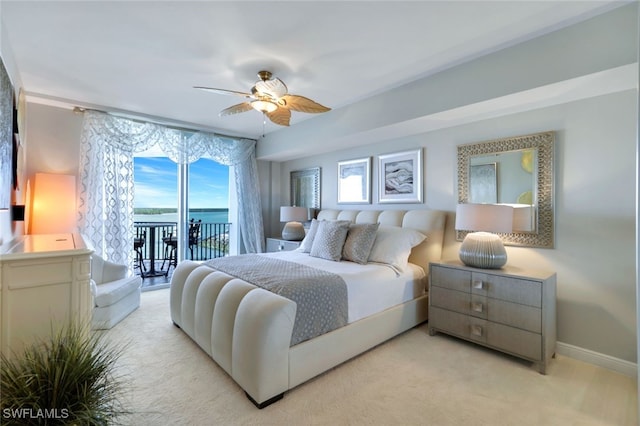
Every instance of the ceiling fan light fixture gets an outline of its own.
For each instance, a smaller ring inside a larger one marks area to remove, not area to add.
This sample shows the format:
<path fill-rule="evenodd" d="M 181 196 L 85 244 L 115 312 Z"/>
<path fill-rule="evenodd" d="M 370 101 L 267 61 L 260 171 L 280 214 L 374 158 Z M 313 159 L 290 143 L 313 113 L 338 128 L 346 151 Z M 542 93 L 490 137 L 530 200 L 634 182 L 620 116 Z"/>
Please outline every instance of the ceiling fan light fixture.
<path fill-rule="evenodd" d="M 256 110 L 265 113 L 270 113 L 274 111 L 278 108 L 278 105 L 271 101 L 265 100 L 255 100 L 250 102 L 251 106 Z"/>

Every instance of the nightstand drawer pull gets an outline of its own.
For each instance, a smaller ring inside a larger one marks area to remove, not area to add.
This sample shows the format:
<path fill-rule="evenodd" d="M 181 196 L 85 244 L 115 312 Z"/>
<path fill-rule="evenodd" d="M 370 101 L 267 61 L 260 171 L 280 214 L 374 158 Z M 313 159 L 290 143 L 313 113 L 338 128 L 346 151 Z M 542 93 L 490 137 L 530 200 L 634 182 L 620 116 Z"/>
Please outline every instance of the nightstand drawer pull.
<path fill-rule="evenodd" d="M 478 281 L 473 281 L 473 288 L 476 289 L 480 289 L 480 290 L 484 289 L 484 282 L 480 280 L 476 280 Z"/>
<path fill-rule="evenodd" d="M 483 303 L 481 302 L 473 302 L 472 305 L 472 310 L 479 313 L 482 313 L 484 309 L 483 308 Z"/>
<path fill-rule="evenodd" d="M 475 336 L 482 337 L 483 333 L 483 329 L 482 326 L 478 325 L 472 325 L 471 328 L 471 334 Z"/>

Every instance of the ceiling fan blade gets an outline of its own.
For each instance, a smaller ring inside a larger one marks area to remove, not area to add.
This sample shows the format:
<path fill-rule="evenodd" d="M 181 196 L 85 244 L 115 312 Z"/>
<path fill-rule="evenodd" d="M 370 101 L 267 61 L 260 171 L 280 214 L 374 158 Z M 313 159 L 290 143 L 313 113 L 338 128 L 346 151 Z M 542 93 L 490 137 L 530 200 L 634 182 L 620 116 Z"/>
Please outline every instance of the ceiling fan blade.
<path fill-rule="evenodd" d="M 284 101 L 286 107 L 292 110 L 300 112 L 309 113 L 320 113 L 329 111 L 331 108 L 326 107 L 312 100 L 302 96 L 289 94 L 281 97 L 280 101 Z"/>
<path fill-rule="evenodd" d="M 284 126 L 289 126 L 291 114 L 290 110 L 286 108 L 282 107 L 278 107 L 275 111 L 269 113 L 269 112 L 265 113 L 267 116 L 273 123 Z"/>
<path fill-rule="evenodd" d="M 226 116 L 253 110 L 253 108 L 249 102 L 245 102 L 243 103 L 234 105 L 223 110 L 219 113 L 219 116 Z"/>
<path fill-rule="evenodd" d="M 211 92 L 224 95 L 230 95 L 243 97 L 248 98 L 255 98 L 252 94 L 244 92 L 235 91 L 223 89 L 214 88 L 198 86 L 194 86 L 194 88 Z"/>
<path fill-rule="evenodd" d="M 272 78 L 274 79 L 261 81 L 256 82 L 255 87 L 259 92 L 268 94 L 275 98 L 279 98 L 287 94 L 288 92 L 287 86 L 278 78 Z"/>

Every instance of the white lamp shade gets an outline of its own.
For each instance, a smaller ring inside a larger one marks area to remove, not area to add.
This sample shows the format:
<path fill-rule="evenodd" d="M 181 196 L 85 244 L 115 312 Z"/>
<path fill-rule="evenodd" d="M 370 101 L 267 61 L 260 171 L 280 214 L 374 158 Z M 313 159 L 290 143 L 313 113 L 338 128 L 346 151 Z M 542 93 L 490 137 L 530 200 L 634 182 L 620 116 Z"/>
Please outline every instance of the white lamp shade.
<path fill-rule="evenodd" d="M 30 208 L 28 233 L 35 234 L 69 233 L 77 231 L 76 186 L 76 177 L 71 175 L 65 175 L 41 173 L 36 173 L 31 193 L 32 197 Z"/>
<path fill-rule="evenodd" d="M 513 230 L 513 215 L 514 217 L 513 207 L 505 205 L 489 204 L 478 204 L 468 203 L 458 205 L 456 211 L 456 216 L 455 229 L 459 230 L 492 232 L 497 233 L 511 233 Z"/>
<path fill-rule="evenodd" d="M 308 221 L 308 209 L 304 207 L 286 206 L 282 206 L 280 209 L 280 222 L 290 222 L 292 221 L 299 222 Z"/>
<path fill-rule="evenodd" d="M 532 232 L 535 228 L 535 207 L 531 205 L 521 204 L 511 204 L 514 210 L 513 219 L 513 232 Z"/>

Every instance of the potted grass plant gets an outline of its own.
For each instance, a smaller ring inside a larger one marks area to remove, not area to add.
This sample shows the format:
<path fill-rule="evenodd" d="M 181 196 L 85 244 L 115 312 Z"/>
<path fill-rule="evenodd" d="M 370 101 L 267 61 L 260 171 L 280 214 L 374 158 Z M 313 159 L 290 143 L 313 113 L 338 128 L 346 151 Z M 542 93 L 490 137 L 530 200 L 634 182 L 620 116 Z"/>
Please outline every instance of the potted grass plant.
<path fill-rule="evenodd" d="M 89 328 L 72 324 L 52 334 L 50 339 L 41 341 L 26 348 L 23 353 L 13 354 L 9 357 L 4 354 L 0 355 L 0 425 L 106 425 L 119 424 L 123 416 L 128 414 L 121 400 L 124 390 L 124 378 L 116 370 L 116 364 L 124 348 L 107 343 L 103 334 L 90 332 Z"/>

